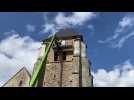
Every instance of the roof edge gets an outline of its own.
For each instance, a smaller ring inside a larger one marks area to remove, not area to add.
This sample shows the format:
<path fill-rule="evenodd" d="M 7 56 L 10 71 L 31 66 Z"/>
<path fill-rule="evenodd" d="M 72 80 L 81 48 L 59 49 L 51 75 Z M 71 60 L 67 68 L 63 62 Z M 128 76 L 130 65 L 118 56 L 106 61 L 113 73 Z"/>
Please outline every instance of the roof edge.
<path fill-rule="evenodd" d="M 18 74 L 23 70 L 25 70 L 30 78 L 31 78 L 31 74 L 29 72 L 26 67 L 22 67 L 19 71 L 14 74 L 8 81 L 4 83 L 5 84 L 1 86 L 3 87 L 11 80 Z"/>

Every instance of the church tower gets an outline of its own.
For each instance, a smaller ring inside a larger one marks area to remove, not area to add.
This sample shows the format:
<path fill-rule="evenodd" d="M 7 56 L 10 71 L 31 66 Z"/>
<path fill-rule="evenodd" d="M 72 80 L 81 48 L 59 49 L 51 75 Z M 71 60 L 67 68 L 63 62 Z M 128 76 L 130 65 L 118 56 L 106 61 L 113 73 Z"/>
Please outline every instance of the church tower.
<path fill-rule="evenodd" d="M 82 35 L 78 34 L 78 33 L 71 29 L 61 29 L 56 35 L 61 42 L 60 48 L 55 47 L 51 48 L 49 53 L 48 55 L 46 67 L 44 67 L 43 71 L 40 78 L 39 76 L 39 78 L 37 86 L 40 87 L 92 87 L 93 85 L 93 79 L 90 71 L 91 63 L 88 59 L 87 56 L 86 51 L 87 47 L 83 40 L 83 39 Z M 16 73 L 13 77 L 4 84 L 3 87 L 27 87 L 29 86 L 29 82 L 31 78 L 31 76 L 30 74 L 24 66 L 20 71 Z M 48 45 L 51 39 L 51 37 L 46 39 L 45 39 L 42 44 L 40 51 L 39 56 L 35 65 L 39 63 L 43 55 L 45 48 L 47 48 Z M 34 67 L 33 72 L 36 70 L 36 67 Z"/>
<path fill-rule="evenodd" d="M 57 34 L 58 39 L 61 41 L 61 45 L 60 49 L 55 47 L 51 48 L 51 49 L 48 55 L 48 58 L 46 66 L 43 70 L 43 72 L 39 80 L 37 85 L 40 87 L 92 87 L 93 85 L 91 72 L 90 74 L 90 68 L 91 64 L 87 57 L 86 52 L 87 47 L 83 40 L 83 39 L 82 35 L 78 34 L 78 33 L 71 29 L 61 29 Z M 43 41 L 39 56 L 37 61 L 36 63 L 37 65 L 39 61 L 44 54 L 43 53 L 43 52 L 48 45 L 51 39 L 51 38 L 52 37 L 48 38 Z M 34 68 L 33 73 L 34 71 L 37 68 Z"/>

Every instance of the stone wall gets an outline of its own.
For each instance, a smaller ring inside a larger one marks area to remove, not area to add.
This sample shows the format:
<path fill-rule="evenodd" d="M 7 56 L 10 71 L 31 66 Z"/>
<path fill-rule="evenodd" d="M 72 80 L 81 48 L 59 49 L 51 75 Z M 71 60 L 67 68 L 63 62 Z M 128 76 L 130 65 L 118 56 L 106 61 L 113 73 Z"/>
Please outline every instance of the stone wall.
<path fill-rule="evenodd" d="M 48 56 L 48 62 L 54 62 L 54 52 L 52 48 L 51 48 L 49 53 Z"/>
<path fill-rule="evenodd" d="M 88 61 L 89 60 L 85 57 L 81 57 L 82 73 L 82 87 L 92 87 L 93 85 L 92 80 L 92 76 L 90 70 L 91 65 L 90 64 Z"/>
<path fill-rule="evenodd" d="M 60 83 L 61 79 L 60 81 L 61 73 L 61 68 L 60 63 L 56 62 L 58 63 L 51 63 L 46 65 L 45 73 L 44 82 L 43 86 L 46 87 L 59 87 L 60 85 Z"/>
<path fill-rule="evenodd" d="M 59 62 L 55 63 L 53 63 L 47 64 L 45 72 L 44 82 L 44 86 L 47 87 L 75 87 L 79 86 L 79 78 L 78 74 L 75 74 L 74 72 L 74 68 L 73 70 L 74 65 L 73 62 L 63 62 L 62 64 Z"/>
<path fill-rule="evenodd" d="M 65 62 L 64 65 L 62 75 L 63 75 L 62 80 L 62 87 L 78 87 L 79 85 L 79 74 L 74 73 L 74 63 L 72 62 Z"/>
<path fill-rule="evenodd" d="M 64 62 L 61 64 L 60 62 L 47 64 L 45 71 L 44 83 L 44 87 L 79 87 L 79 66 L 78 68 L 79 64 L 79 60 L 78 62 L 79 58 L 77 56 L 74 60 L 74 62 Z M 76 68 L 78 69 L 75 69 Z"/>

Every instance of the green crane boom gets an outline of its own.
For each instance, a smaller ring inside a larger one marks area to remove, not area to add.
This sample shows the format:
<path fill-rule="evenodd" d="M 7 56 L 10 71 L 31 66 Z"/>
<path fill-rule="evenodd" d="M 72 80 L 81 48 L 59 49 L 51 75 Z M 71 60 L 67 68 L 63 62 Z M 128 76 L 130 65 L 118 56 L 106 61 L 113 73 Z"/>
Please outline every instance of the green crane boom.
<path fill-rule="evenodd" d="M 36 69 L 33 74 L 29 83 L 29 86 L 32 87 L 36 87 L 36 85 L 40 76 L 42 71 L 43 71 L 43 67 L 46 67 L 47 60 L 48 54 L 50 50 L 51 47 L 54 46 L 59 46 L 58 39 L 57 41 L 56 35 L 56 34 L 52 37 L 51 41 L 48 46 L 46 50 L 42 51 L 45 52 L 40 62 L 38 62 L 40 63 L 35 66 L 36 68 Z"/>

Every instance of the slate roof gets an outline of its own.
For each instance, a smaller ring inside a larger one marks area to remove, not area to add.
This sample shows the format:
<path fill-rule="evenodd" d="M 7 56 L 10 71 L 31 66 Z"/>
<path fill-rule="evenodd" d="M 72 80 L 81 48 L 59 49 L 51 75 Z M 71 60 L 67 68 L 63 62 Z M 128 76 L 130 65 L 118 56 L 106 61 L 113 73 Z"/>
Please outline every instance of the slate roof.
<path fill-rule="evenodd" d="M 71 28 L 67 28 L 59 30 L 56 34 L 56 38 L 57 37 L 61 39 L 68 38 L 73 37 L 71 38 L 80 37 L 82 40 L 82 35 L 78 32 L 77 32 Z M 44 40 L 42 41 L 44 42 L 48 41 L 52 38 L 50 37 Z"/>

